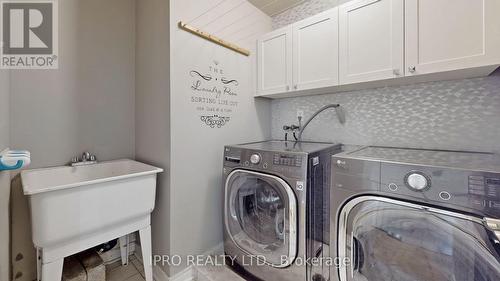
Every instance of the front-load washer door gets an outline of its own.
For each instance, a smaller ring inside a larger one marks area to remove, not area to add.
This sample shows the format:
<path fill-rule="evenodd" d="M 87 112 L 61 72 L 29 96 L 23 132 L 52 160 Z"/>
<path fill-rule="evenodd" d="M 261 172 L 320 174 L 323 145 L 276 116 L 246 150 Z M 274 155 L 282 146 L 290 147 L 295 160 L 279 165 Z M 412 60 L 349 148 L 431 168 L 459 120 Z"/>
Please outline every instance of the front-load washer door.
<path fill-rule="evenodd" d="M 226 214 L 226 227 L 234 243 L 247 254 L 255 257 L 269 265 L 276 267 L 285 267 L 291 264 L 297 255 L 297 207 L 296 198 L 291 187 L 282 179 L 272 175 L 243 170 L 235 170 L 228 177 L 226 181 L 226 194 L 225 202 Z"/>
<path fill-rule="evenodd" d="M 350 280 L 369 281 L 381 280 L 408 281 L 487 281 L 500 280 L 500 269 L 499 242 L 495 234 L 486 227 L 481 219 L 461 214 L 385 198 L 368 196 L 354 199 L 345 205 L 340 215 L 338 249 L 340 257 L 348 260 L 347 265 L 339 270 L 340 281 Z"/>

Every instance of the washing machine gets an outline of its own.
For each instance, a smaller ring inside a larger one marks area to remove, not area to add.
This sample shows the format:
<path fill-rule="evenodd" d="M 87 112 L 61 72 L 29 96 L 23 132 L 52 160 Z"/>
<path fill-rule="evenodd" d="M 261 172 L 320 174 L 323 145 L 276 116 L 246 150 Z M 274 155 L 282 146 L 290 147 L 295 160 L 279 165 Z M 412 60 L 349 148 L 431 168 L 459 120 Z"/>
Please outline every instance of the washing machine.
<path fill-rule="evenodd" d="M 441 281 L 445 280 L 462 281 L 487 281 L 500 280 L 500 158 L 495 154 L 375 147 L 366 147 L 332 156 L 332 191 L 331 234 L 332 253 L 342 261 L 339 266 L 332 267 L 332 280 L 343 281 L 359 280 L 366 281 Z"/>
<path fill-rule="evenodd" d="M 267 141 L 225 147 L 224 156 L 224 253 L 232 259 L 228 264 L 249 280 L 289 281 L 298 280 L 328 280 L 329 268 L 306 262 L 309 257 L 329 257 L 329 195 L 331 160 L 332 155 L 341 151 L 341 145 L 327 143 L 274 141 Z"/>

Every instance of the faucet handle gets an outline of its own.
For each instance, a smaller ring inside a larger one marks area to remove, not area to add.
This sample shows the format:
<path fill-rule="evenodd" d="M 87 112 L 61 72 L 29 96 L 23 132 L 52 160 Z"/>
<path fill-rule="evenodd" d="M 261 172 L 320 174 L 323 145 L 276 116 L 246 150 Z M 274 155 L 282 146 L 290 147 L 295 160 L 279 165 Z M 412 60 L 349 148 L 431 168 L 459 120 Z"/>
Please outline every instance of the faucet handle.
<path fill-rule="evenodd" d="M 79 160 L 78 156 L 76 156 L 71 159 L 71 163 L 78 163 L 79 161 Z"/>
<path fill-rule="evenodd" d="M 92 161 L 97 161 L 97 159 L 95 155 L 91 155 L 89 160 Z"/>
<path fill-rule="evenodd" d="M 88 152 L 84 152 L 82 155 L 82 161 L 86 161 L 90 160 L 91 156 L 92 155 Z"/>

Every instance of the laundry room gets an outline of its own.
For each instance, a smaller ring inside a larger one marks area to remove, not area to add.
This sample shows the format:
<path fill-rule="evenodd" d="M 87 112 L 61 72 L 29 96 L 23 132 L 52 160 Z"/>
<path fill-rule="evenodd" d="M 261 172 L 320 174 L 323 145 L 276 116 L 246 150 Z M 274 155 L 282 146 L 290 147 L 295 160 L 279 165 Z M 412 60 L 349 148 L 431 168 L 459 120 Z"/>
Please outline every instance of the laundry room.
<path fill-rule="evenodd" d="M 500 1 L 494 0 L 130 0 L 2 0 L 0 6 L 0 281 L 180 281 L 199 280 L 346 281 L 427 280 L 479 281 L 500 280 L 500 26 Z"/>

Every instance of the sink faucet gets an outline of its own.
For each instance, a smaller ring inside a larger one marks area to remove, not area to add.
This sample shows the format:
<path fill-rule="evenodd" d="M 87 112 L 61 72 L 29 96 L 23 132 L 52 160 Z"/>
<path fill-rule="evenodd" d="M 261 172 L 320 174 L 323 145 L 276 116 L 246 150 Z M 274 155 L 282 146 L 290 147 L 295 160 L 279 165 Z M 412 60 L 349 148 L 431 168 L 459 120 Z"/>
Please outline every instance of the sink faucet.
<path fill-rule="evenodd" d="M 71 166 L 76 167 L 74 166 L 79 166 L 95 164 L 98 162 L 96 156 L 87 151 L 82 153 L 81 159 L 80 160 L 78 156 L 72 158 L 71 162 Z"/>
<path fill-rule="evenodd" d="M 82 155 L 82 161 L 86 161 L 90 160 L 90 156 L 91 156 L 90 152 L 83 152 Z"/>

